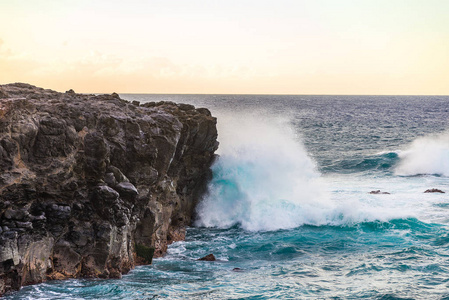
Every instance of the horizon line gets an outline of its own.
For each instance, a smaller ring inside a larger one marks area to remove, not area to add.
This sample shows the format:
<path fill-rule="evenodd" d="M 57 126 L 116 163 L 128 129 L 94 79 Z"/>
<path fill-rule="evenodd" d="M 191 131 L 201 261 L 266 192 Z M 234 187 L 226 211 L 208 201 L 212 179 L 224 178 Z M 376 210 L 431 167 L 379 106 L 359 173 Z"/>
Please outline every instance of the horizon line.
<path fill-rule="evenodd" d="M 93 94 L 97 95 L 106 94 L 113 94 L 111 93 L 134 95 L 207 95 L 224 96 L 228 95 L 247 96 L 425 96 L 438 96 L 445 97 L 449 96 L 449 94 L 367 94 L 347 94 L 315 93 L 304 94 L 288 93 L 181 93 L 175 92 L 171 93 L 151 92 L 119 92 L 115 91 L 109 92 L 79 92 L 75 91 L 76 93 L 81 94 Z M 0 84 L 0 86 L 18 83 L 31 85 L 39 88 L 50 89 L 52 90 L 54 89 L 41 87 L 40 86 L 24 82 L 12 82 L 10 83 L 4 83 Z M 53 90 L 62 93 L 75 89 L 73 89 L 71 88 L 66 91 Z"/>
<path fill-rule="evenodd" d="M 252 96 L 257 96 L 255 95 L 262 96 L 441 96 L 445 97 L 449 96 L 449 94 L 309 94 L 277 93 L 270 94 L 264 93 L 147 93 L 125 92 L 126 93 L 118 92 L 114 92 L 118 94 L 139 95 L 215 95 L 219 96 L 224 95 Z M 107 93 L 92 93 L 95 94 L 109 94 Z"/>

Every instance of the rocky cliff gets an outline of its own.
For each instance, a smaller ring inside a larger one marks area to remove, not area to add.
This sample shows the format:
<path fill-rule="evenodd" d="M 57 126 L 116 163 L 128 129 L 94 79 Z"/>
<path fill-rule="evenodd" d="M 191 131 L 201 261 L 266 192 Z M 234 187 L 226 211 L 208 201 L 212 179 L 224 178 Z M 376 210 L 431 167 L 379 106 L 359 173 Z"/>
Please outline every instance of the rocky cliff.
<path fill-rule="evenodd" d="M 216 120 L 207 109 L 196 109 L 192 106 L 167 102 L 140 104 L 123 100 L 116 94 L 96 96 L 77 94 L 72 91 L 61 93 L 24 84 L 0 85 L 0 294 L 49 279 L 61 279 L 77 277 L 117 278 L 138 264 L 149 264 L 153 256 L 162 256 L 170 243 L 184 238 L 186 225 L 191 222 L 195 205 L 211 175 L 210 167 L 218 144 L 217 140 Z"/>

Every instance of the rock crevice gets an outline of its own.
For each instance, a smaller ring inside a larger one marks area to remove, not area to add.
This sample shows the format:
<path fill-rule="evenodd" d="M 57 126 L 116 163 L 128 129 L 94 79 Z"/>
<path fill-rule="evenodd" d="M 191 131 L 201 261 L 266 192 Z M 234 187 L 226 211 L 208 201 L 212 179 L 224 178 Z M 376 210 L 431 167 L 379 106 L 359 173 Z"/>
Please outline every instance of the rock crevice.
<path fill-rule="evenodd" d="M 196 109 L 190 105 L 165 102 L 140 104 L 123 100 L 117 95 L 85 95 L 72 92 L 60 93 L 20 83 L 0 86 L 0 294 L 49 279 L 59 279 L 85 277 L 118 278 L 138 264 L 149 264 L 154 256 L 163 256 L 169 243 L 185 238 L 185 226 L 191 223 L 194 208 L 211 175 L 210 166 L 218 146 L 216 120 L 206 108 Z"/>

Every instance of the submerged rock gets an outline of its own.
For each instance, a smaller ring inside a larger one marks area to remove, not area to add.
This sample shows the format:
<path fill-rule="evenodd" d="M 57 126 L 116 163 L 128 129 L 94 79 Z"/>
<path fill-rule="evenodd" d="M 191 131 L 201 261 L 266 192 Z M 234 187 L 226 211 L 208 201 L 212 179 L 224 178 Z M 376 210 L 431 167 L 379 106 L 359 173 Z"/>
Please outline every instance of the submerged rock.
<path fill-rule="evenodd" d="M 439 189 L 432 188 L 434 189 L 428 189 L 425 191 L 423 192 L 426 193 L 445 193 L 445 192 Z"/>
<path fill-rule="evenodd" d="M 199 259 L 197 260 L 202 261 L 216 261 L 216 259 L 214 255 L 213 254 L 210 254 L 206 255 L 206 256 Z"/>
<path fill-rule="evenodd" d="M 169 243 L 185 238 L 185 225 L 190 224 L 195 206 L 211 175 L 210 165 L 218 146 L 216 120 L 208 110 L 166 102 L 143 105 L 132 104 L 120 98 L 118 94 L 106 95 L 78 95 L 72 90 L 62 93 L 19 83 L 0 86 L 0 233 L 0 295 L 21 286 L 53 279 L 88 277 L 117 278 L 138 264 L 149 264 L 154 256 L 163 256 Z"/>

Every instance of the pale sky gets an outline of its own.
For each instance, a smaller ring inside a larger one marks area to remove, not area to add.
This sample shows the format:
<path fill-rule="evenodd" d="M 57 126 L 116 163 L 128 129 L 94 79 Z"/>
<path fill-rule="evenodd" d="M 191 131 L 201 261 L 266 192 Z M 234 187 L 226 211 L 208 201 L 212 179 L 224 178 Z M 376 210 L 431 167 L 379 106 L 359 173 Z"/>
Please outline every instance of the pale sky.
<path fill-rule="evenodd" d="M 60 91 L 72 88 L 77 92 L 162 93 L 298 94 L 408 94 L 449 95 L 449 0 L 439 0 L 246 0 L 89 0 L 0 0 L 0 83 L 23 82 Z"/>

